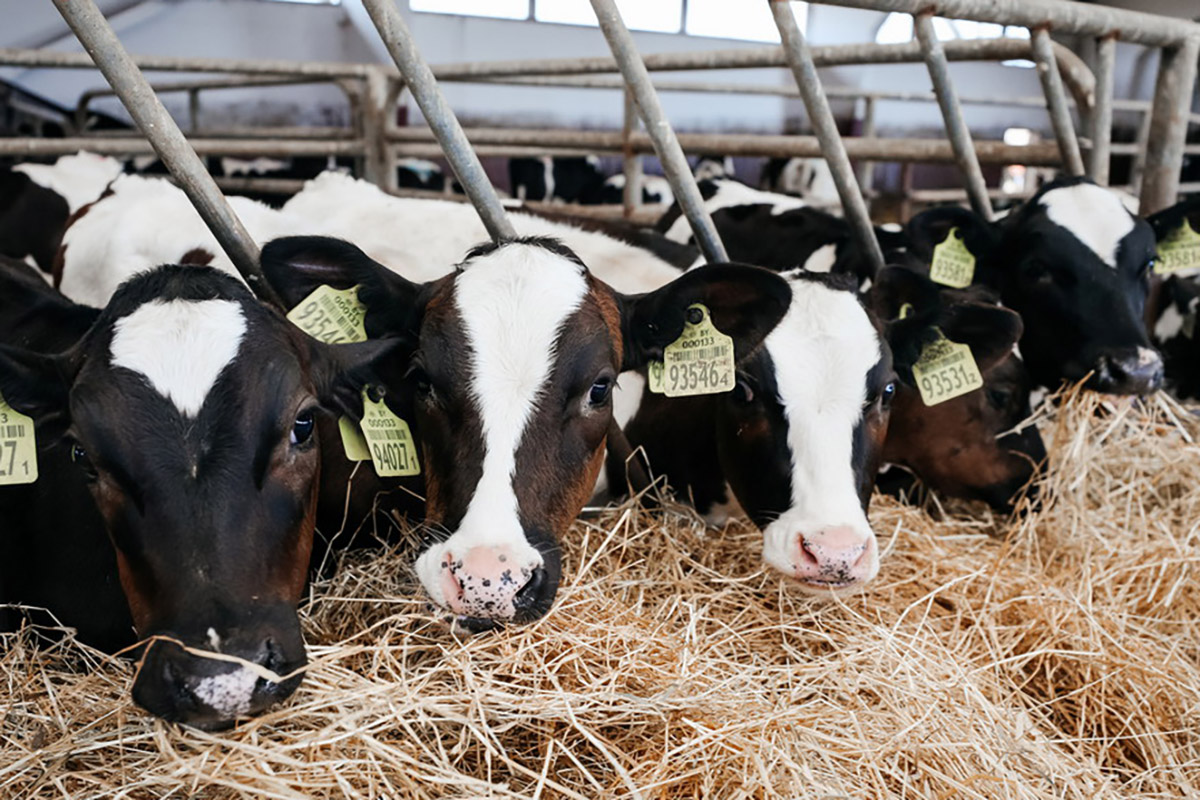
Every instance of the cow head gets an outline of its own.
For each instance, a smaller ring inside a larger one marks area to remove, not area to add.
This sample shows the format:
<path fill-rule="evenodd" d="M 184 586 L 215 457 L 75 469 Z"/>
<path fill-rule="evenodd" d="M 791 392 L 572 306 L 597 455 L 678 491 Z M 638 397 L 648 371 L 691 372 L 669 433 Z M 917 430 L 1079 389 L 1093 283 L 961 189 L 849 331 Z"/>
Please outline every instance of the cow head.
<path fill-rule="evenodd" d="M 555 240 L 534 238 L 476 247 L 450 275 L 427 284 L 413 284 L 346 243 L 314 236 L 273 241 L 263 251 L 264 272 L 288 303 L 296 303 L 319 282 L 342 288 L 359 285 L 359 298 L 367 305 L 367 334 L 407 338 L 414 346 L 404 367 L 403 392 L 412 394 L 412 418 L 423 458 L 428 524 L 435 534 L 416 561 L 416 573 L 432 600 L 470 628 L 485 629 L 501 622 L 529 622 L 547 613 L 561 579 L 561 538 L 586 501 L 599 471 L 612 418 L 612 390 L 619 372 L 662 358 L 662 349 L 681 335 L 689 305 L 704 302 L 717 326 L 746 350 L 758 344 L 784 312 L 788 291 L 781 278 L 765 270 L 727 265 L 696 270 L 647 295 L 623 296 L 593 276 L 575 254 Z"/>
<path fill-rule="evenodd" d="M 1117 194 L 1084 178 L 1059 178 L 994 226 L 995 246 L 988 247 L 986 234 L 963 239 L 972 251 L 981 242 L 975 279 L 998 290 L 1003 303 L 1021 315 L 1024 325 L 1020 349 L 1033 379 L 1041 385 L 1056 386 L 1061 380 L 1076 381 L 1090 375 L 1088 388 L 1115 394 L 1142 394 L 1154 391 L 1162 384 L 1162 358 L 1150 345 L 1142 320 L 1156 248 L 1151 226 L 1128 211 Z M 914 218 L 909 227 L 912 242 L 921 237 L 937 242 L 929 233 L 931 221 L 947 211 L 941 209 Z"/>
<path fill-rule="evenodd" d="M 868 582 L 879 570 L 878 546 L 865 513 L 879 466 L 895 386 L 889 349 L 874 320 L 858 299 L 853 277 L 794 271 L 783 274 L 792 293 L 786 315 L 765 339 L 764 345 L 739 361 L 736 389 L 717 398 L 717 444 L 724 476 L 748 516 L 764 531 L 764 561 L 814 590 L 846 588 Z"/>
<path fill-rule="evenodd" d="M 946 496 L 982 500 L 1000 509 L 1009 509 L 1016 494 L 1028 484 L 1047 453 L 1035 425 L 1016 431 L 1021 422 L 1030 416 L 1031 379 L 1014 350 L 1023 330 L 1019 315 L 998 305 L 985 292 L 942 289 L 922 275 L 900 267 L 882 269 L 871 291 L 871 306 L 883 321 L 899 379 L 883 460 L 911 469 L 928 487 Z M 949 340 L 968 345 L 984 380 L 983 387 L 933 406 L 925 406 L 911 372 L 925 345 L 937 338 L 939 330 Z M 909 306 L 904 319 L 900 318 L 902 307 Z"/>
<path fill-rule="evenodd" d="M 240 283 L 209 268 L 168 266 L 144 273 L 123 285 L 80 340 L 61 355 L 47 356 L 0 346 L 0 391 L 14 408 L 34 417 L 42 446 L 66 437 L 75 467 L 87 481 L 116 552 L 120 580 L 139 636 L 149 638 L 131 691 L 138 704 L 166 719 L 208 728 L 222 727 L 288 696 L 300 680 L 293 673 L 307 661 L 296 611 L 309 563 L 320 456 L 312 428 L 317 407 L 342 408 L 357 395 L 371 363 L 390 348 L 389 342 L 330 347 L 307 338 L 273 311 L 261 306 Z"/>

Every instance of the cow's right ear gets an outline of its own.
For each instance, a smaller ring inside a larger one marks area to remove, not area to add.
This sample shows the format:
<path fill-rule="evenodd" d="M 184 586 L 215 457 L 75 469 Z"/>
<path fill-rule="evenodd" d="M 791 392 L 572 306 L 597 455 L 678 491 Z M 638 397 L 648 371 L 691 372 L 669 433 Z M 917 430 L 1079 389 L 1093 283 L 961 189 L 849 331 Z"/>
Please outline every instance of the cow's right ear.
<path fill-rule="evenodd" d="M 273 240 L 263 247 L 260 262 L 267 281 L 290 311 L 323 284 L 342 291 L 358 285 L 358 297 L 367 308 L 365 324 L 367 335 L 372 339 L 392 336 L 410 339 L 415 337 L 423 306 L 423 285 L 411 282 L 370 258 L 358 247 L 344 240 L 320 236 L 295 236 Z"/>
<path fill-rule="evenodd" d="M 648 294 L 619 297 L 624 349 L 623 370 L 636 369 L 653 360 L 662 360 L 664 348 L 678 339 L 683 331 L 688 308 L 694 304 L 702 304 L 708 308 L 713 326 L 734 340 L 735 354 L 738 360 L 756 348 L 786 314 L 792 299 L 791 287 L 778 273 L 758 267 L 727 264 L 717 264 L 689 270 L 668 284 Z"/>
<path fill-rule="evenodd" d="M 51 356 L 0 344 L 0 395 L 15 410 L 32 418 L 38 429 L 39 440 L 43 445 L 59 439 L 70 426 L 69 395 L 72 377 L 75 371 L 75 360 L 69 353 Z"/>
<path fill-rule="evenodd" d="M 945 240 L 952 229 L 957 229 L 962 236 L 964 246 L 978 259 L 994 251 L 999 242 L 999 231 L 975 212 L 961 207 L 944 206 L 929 209 L 914 216 L 905 227 L 910 254 L 926 266 L 932 262 L 934 248 Z"/>
<path fill-rule="evenodd" d="M 1200 232 L 1200 195 L 1196 195 L 1155 213 L 1146 218 L 1153 230 L 1157 241 L 1161 241 L 1178 230 L 1185 220 L 1189 223 L 1193 230 Z"/>
<path fill-rule="evenodd" d="M 954 304 L 946 310 L 940 323 L 940 327 L 945 336 L 952 341 L 968 345 L 981 373 L 986 373 L 1010 356 L 1023 334 L 1023 323 L 1019 314 L 1001 306 L 976 303 Z"/>

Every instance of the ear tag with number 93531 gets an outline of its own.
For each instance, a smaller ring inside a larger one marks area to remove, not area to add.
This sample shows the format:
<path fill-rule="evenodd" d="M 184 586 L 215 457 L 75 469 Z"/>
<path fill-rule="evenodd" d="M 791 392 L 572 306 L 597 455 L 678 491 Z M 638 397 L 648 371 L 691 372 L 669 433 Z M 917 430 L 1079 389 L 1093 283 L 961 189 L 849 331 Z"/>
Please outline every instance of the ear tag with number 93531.
<path fill-rule="evenodd" d="M 365 318 L 367 309 L 358 298 L 358 285 L 341 291 L 327 285 L 321 285 L 287 314 L 287 319 L 311 336 L 327 344 L 337 344 L 366 341 Z"/>
<path fill-rule="evenodd" d="M 648 384 L 650 391 L 676 397 L 703 395 L 731 391 L 735 384 L 735 358 L 732 338 L 720 332 L 712 322 L 709 311 L 703 304 L 692 304 L 687 310 L 683 332 L 676 341 L 664 348 L 663 362 L 650 362 L 648 369 Z"/>
<path fill-rule="evenodd" d="M 983 387 L 983 379 L 968 345 L 950 341 L 938 330 L 938 338 L 926 345 L 917 361 L 911 369 L 924 404 L 931 407 Z"/>
<path fill-rule="evenodd" d="M 1161 275 L 1170 274 L 1193 269 L 1200 269 L 1200 235 L 1191 226 L 1187 219 L 1183 219 L 1181 226 L 1158 244 L 1159 260 L 1155 263 L 1154 272 Z"/>
<path fill-rule="evenodd" d="M 369 389 L 364 388 L 363 393 L 364 412 L 360 427 L 369 455 L 379 477 L 401 477 L 421 474 L 415 441 L 406 421 L 396 415 L 387 407 L 382 398 L 377 401 L 372 399 Z"/>
<path fill-rule="evenodd" d="M 35 482 L 38 477 L 37 453 L 34 426 L 31 418 L 16 411 L 0 395 L 0 485 L 26 484 Z"/>
<path fill-rule="evenodd" d="M 934 247 L 929 276 L 932 281 L 954 288 L 965 288 L 973 282 L 976 261 L 975 257 L 965 245 L 962 235 L 958 228 L 951 228 L 945 239 Z"/>

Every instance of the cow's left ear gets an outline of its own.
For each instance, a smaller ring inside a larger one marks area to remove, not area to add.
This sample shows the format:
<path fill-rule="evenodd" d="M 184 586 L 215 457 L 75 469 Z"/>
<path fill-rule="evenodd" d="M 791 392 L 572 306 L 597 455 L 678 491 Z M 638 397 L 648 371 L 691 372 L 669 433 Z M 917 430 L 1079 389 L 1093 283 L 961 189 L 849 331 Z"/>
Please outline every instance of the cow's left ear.
<path fill-rule="evenodd" d="M 0 395 L 15 410 L 32 418 L 38 429 L 39 443 L 44 446 L 61 438 L 70 425 L 69 396 L 70 388 L 78 364 L 69 350 L 66 354 L 50 356 L 19 348 L 0 345 Z"/>
<path fill-rule="evenodd" d="M 306 340 L 310 349 L 311 376 L 320 402 L 324 407 L 342 414 L 349 414 L 358 418 L 362 414 L 361 391 L 365 385 L 373 383 L 390 383 L 380 378 L 380 364 L 400 348 L 403 340 L 396 338 L 385 338 L 347 344 L 327 344 L 311 339 Z"/>
<path fill-rule="evenodd" d="M 757 347 L 786 314 L 792 299 L 791 287 L 776 273 L 762 268 L 740 265 L 720 264 L 691 269 L 670 283 L 648 294 L 632 296 L 619 296 L 624 347 L 623 370 L 636 369 L 650 361 L 662 359 L 664 348 L 679 338 L 683 331 L 687 309 L 694 304 L 702 304 L 708 308 L 713 325 L 734 340 L 735 354 L 739 359 Z"/>
<path fill-rule="evenodd" d="M 969 345 L 981 373 L 985 373 L 1000 363 L 1010 355 L 1023 333 L 1023 323 L 1020 315 L 1009 309 L 998 306 L 978 303 L 964 303 L 947 308 L 939 326 L 947 339 Z"/>
<path fill-rule="evenodd" d="M 915 215 L 905 227 L 908 248 L 911 255 L 927 266 L 932 260 L 934 248 L 945 240 L 952 229 L 957 229 L 961 235 L 965 246 L 977 259 L 994 251 L 999 242 L 999 232 L 997 228 L 969 209 L 947 206 L 932 208 Z"/>
<path fill-rule="evenodd" d="M 1156 238 L 1160 242 L 1169 235 L 1175 233 L 1186 219 L 1194 230 L 1200 232 L 1200 195 L 1196 195 L 1151 215 L 1146 218 L 1153 230 Z"/>

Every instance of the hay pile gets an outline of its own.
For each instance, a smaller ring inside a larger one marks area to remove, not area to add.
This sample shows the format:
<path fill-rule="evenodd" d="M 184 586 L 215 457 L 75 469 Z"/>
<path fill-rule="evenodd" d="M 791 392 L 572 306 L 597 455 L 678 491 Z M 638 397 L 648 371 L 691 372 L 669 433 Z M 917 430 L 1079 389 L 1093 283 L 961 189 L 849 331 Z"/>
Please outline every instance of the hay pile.
<path fill-rule="evenodd" d="M 1057 468 L 1043 487 L 1043 509 L 1015 522 L 973 508 L 920 510 L 877 497 L 872 515 L 885 554 L 882 574 L 866 593 L 842 599 L 812 599 L 759 565 L 760 535 L 745 523 L 710 533 L 683 508 L 650 515 L 628 506 L 575 526 L 561 595 L 550 617 L 527 629 L 482 636 L 452 633 L 425 610 L 400 552 L 351 555 L 332 581 L 316 586 L 303 613 L 314 667 L 286 707 L 223 734 L 204 734 L 151 719 L 127 700 L 132 668 L 70 643 L 34 652 L 28 632 L 0 643 L 0 797 L 402 798 L 417 797 L 1158 798 L 1200 796 L 1200 423 L 1162 396 L 1141 407 L 1075 394 L 1041 422 Z"/>

